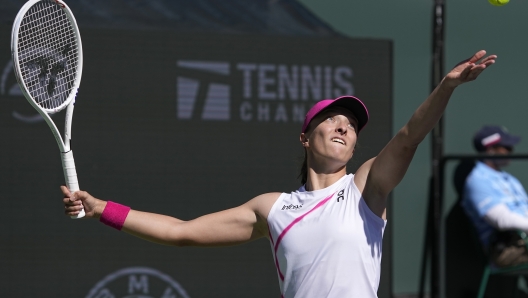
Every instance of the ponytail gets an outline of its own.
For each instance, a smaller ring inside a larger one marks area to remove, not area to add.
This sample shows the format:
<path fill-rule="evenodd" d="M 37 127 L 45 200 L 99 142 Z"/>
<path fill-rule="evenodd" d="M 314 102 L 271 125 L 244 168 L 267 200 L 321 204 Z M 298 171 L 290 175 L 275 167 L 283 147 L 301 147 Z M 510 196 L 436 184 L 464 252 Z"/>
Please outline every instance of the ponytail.
<path fill-rule="evenodd" d="M 307 170 L 308 172 L 307 163 L 307 158 L 306 149 L 305 151 L 304 158 L 298 178 L 301 178 L 301 185 L 302 185 L 306 184 L 307 180 Z"/>

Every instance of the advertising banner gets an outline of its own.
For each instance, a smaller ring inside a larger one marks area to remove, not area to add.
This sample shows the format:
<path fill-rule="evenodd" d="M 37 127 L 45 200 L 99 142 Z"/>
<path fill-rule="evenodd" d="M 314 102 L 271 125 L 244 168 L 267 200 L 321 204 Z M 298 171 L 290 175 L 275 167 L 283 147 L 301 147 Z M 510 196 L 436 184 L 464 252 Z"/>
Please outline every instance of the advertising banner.
<path fill-rule="evenodd" d="M 318 100 L 348 94 L 360 97 L 369 109 L 371 120 L 360 135 L 357 151 L 347 170 L 353 173 L 361 163 L 377 154 L 392 136 L 392 46 L 389 41 L 352 39 L 336 37 L 299 37 L 252 35 L 183 34 L 160 30 L 106 30 L 81 28 L 84 56 L 84 69 L 73 116 L 72 145 L 80 187 L 98 198 L 115 201 L 140 210 L 164 214 L 186 220 L 239 205 L 264 192 L 291 192 L 301 186 L 298 177 L 304 152 L 298 139 L 306 111 Z M 138 239 L 105 226 L 93 220 L 72 220 L 63 215 L 62 196 L 59 189 L 64 180 L 58 149 L 50 130 L 21 94 L 13 73 L 10 55 L 10 27 L 0 27 L 0 34 L 0 199 L 0 296 L 9 297 L 225 297 L 280 297 L 270 244 L 264 239 L 235 247 L 203 248 L 162 246 Z M 390 252 L 384 252 L 383 275 L 390 275 Z M 51 116 L 62 132 L 63 112 Z M 384 245 L 391 247 L 386 237 Z"/>

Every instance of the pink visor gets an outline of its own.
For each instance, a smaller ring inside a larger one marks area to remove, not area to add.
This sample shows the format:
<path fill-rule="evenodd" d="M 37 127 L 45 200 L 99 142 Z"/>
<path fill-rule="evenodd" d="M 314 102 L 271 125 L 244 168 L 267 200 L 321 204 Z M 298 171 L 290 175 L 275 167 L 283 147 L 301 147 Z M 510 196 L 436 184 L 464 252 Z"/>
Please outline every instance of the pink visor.
<path fill-rule="evenodd" d="M 302 129 L 302 133 L 306 132 L 308 126 L 314 117 L 318 115 L 322 111 L 327 108 L 332 107 L 342 107 L 348 110 L 354 114 L 358 121 L 358 134 L 367 123 L 369 118 L 369 114 L 367 109 L 363 102 L 357 98 L 353 96 L 342 96 L 335 99 L 328 99 L 322 100 L 318 102 L 310 109 L 306 115 Z"/>

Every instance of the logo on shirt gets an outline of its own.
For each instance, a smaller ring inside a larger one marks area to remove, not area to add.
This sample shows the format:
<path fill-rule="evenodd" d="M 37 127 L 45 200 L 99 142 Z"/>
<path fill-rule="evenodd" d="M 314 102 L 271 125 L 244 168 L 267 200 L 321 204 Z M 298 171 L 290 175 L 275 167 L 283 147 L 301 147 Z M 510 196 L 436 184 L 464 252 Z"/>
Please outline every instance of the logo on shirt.
<path fill-rule="evenodd" d="M 289 205 L 284 205 L 281 210 L 296 210 L 302 208 L 302 205 L 295 205 L 291 204 Z"/>
<path fill-rule="evenodd" d="M 345 197 L 344 199 L 344 189 L 340 190 L 342 191 L 339 191 L 337 199 L 337 202 L 340 202 L 340 199 L 344 201 Z"/>

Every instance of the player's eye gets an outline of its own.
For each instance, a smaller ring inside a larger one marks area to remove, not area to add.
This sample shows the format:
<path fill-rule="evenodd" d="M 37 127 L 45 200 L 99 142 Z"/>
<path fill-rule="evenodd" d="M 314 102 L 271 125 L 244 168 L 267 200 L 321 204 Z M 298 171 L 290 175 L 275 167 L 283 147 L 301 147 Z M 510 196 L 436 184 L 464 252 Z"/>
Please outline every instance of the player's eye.
<path fill-rule="evenodd" d="M 329 118 L 328 116 L 326 120 L 333 122 L 334 122 L 335 118 L 333 116 L 329 116 Z"/>

